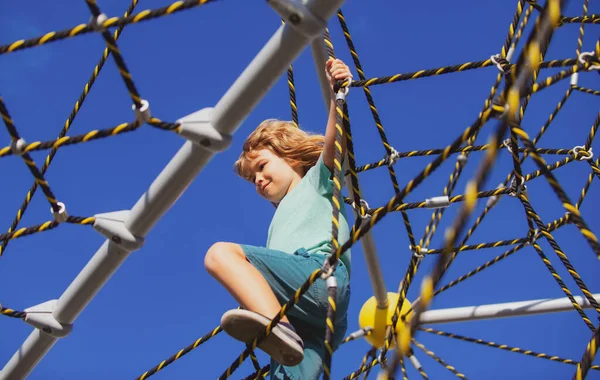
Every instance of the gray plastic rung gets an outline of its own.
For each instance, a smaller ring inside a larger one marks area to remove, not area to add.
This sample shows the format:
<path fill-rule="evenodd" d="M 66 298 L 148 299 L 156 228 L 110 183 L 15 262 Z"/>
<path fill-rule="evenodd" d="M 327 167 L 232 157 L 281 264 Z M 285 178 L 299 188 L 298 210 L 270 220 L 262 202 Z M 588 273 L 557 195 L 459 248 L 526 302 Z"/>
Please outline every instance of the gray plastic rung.
<path fill-rule="evenodd" d="M 450 204 L 449 197 L 447 196 L 437 196 L 439 197 L 435 197 L 427 199 L 426 200 L 426 208 L 430 209 L 434 208 L 438 209 L 439 208 L 445 208 L 449 206 Z"/>
<path fill-rule="evenodd" d="M 133 235 L 125 226 L 125 222 L 130 212 L 129 210 L 124 210 L 120 211 L 112 212 L 95 215 L 95 221 L 93 227 L 104 236 L 112 242 L 120 246 L 127 251 L 133 251 L 139 249 L 144 243 L 144 238 Z"/>
<path fill-rule="evenodd" d="M 24 310 L 27 313 L 24 319 L 25 322 L 39 330 L 55 338 L 61 338 L 68 335 L 72 329 L 72 325 L 66 324 L 62 324 L 55 319 L 52 313 L 55 303 L 56 305 L 57 300 L 51 300 L 31 307 Z"/>
<path fill-rule="evenodd" d="M 268 0 L 269 5 L 289 24 L 296 30 L 309 38 L 313 38 L 320 35 L 326 27 L 326 22 L 316 16 L 308 9 L 304 3 L 296 0 Z"/>
<path fill-rule="evenodd" d="M 213 122 L 213 112 L 214 108 L 205 108 L 183 117 L 177 121 L 180 125 L 179 134 L 188 140 L 211 152 L 220 152 L 228 148 L 232 140 L 232 136 L 222 133 L 215 128 Z"/>

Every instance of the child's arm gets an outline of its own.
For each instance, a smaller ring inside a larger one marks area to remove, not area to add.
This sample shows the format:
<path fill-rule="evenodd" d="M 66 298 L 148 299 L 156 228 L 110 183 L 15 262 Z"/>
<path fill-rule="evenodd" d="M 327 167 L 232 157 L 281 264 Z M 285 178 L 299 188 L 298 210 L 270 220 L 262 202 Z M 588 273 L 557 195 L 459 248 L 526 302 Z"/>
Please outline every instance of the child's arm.
<path fill-rule="evenodd" d="M 326 71 L 330 84 L 331 92 L 330 90 L 331 97 L 329 111 L 328 121 L 325 133 L 324 146 L 322 155 L 324 163 L 330 170 L 333 174 L 334 168 L 335 145 L 336 131 L 336 118 L 337 120 L 335 94 L 333 91 L 333 86 L 337 80 L 344 80 L 352 77 L 350 70 L 340 59 L 329 59 L 326 64 Z M 342 140 L 342 146 L 345 151 L 345 137 Z"/>

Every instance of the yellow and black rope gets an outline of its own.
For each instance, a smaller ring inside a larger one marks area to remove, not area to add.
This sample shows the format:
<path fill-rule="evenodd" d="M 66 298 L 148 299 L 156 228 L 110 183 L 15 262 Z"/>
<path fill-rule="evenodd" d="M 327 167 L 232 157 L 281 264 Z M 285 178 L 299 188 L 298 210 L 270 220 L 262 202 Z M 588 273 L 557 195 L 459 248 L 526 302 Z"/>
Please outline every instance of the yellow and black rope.
<path fill-rule="evenodd" d="M 31 173 L 34 177 L 37 184 L 41 188 L 53 211 L 56 212 L 60 211 L 60 206 L 58 205 L 58 201 L 55 196 L 44 176 L 40 171 L 29 153 L 22 152 L 21 157 Z M 14 145 L 21 139 L 19 135 L 12 119 L 3 101 L 2 97 L 0 97 L 0 114 Z"/>
<path fill-rule="evenodd" d="M 510 75 L 512 86 L 505 89 L 502 99 L 506 99 L 508 108 L 496 132 L 492 137 L 491 146 L 496 146 L 510 124 L 513 130 L 516 122 L 519 102 L 524 88 L 528 83 L 539 62 L 540 57 L 546 50 L 560 16 L 562 3 L 558 0 L 549 0 L 542 14 L 536 23 L 534 30 L 517 63 L 511 71 Z M 497 150 L 491 149 L 485 157 L 482 164 L 475 176 L 467 185 L 467 192 L 468 199 L 459 213 L 453 226 L 446 231 L 445 250 L 439 257 L 431 273 L 424 278 L 418 304 L 414 315 L 411 319 L 410 327 L 402 336 L 399 343 L 399 355 L 406 355 L 409 349 L 410 342 L 419 324 L 420 314 L 430 306 L 435 290 L 438 283 L 451 262 L 451 258 L 454 253 L 452 249 L 466 222 L 475 207 L 477 190 L 489 175 L 489 170 L 496 158 Z"/>
<path fill-rule="evenodd" d="M 267 364 L 267 365 L 259 369 L 259 370 L 244 378 L 244 380 L 251 380 L 264 379 L 268 374 L 270 370 L 270 364 Z"/>
<path fill-rule="evenodd" d="M 534 151 L 535 148 L 525 131 L 519 128 L 515 128 L 515 130 L 529 151 L 529 154 L 542 171 L 548 182 L 560 200 L 564 207 L 571 215 L 572 220 L 578 228 L 584 237 L 588 242 L 598 257 L 600 257 L 600 244 L 597 238 L 589 228 L 583 219 L 578 209 L 575 208 L 567 195 L 550 171 L 546 169 L 546 161 Z"/>
<path fill-rule="evenodd" d="M 587 373 L 592 366 L 592 363 L 597 352 L 598 347 L 600 344 L 600 326 L 595 330 L 593 335 L 587 346 L 580 363 L 578 363 L 576 371 L 573 377 L 574 380 L 583 380 L 586 376 Z"/>
<path fill-rule="evenodd" d="M 175 354 L 160 363 L 156 366 L 143 373 L 142 375 L 136 378 L 136 380 L 144 380 L 148 378 L 180 358 L 218 334 L 222 331 L 222 327 L 218 326 L 186 347 L 180 350 Z"/>
<path fill-rule="evenodd" d="M 579 210 L 588 192 L 592 182 L 595 174 L 600 180 L 600 168 L 599 170 L 598 165 L 600 162 L 600 158 L 598 159 L 597 159 L 595 163 L 592 163 L 590 159 L 589 162 L 592 168 L 592 171 L 588 176 L 587 180 L 580 194 L 580 196 L 575 206 Z"/>
<path fill-rule="evenodd" d="M 340 244 L 338 240 L 339 232 L 339 217 L 341 209 L 342 186 L 343 180 L 342 170 L 344 151 L 344 141 L 345 137 L 344 132 L 344 118 L 347 113 L 347 104 L 344 96 L 338 96 L 336 99 L 336 127 L 335 145 L 333 165 L 333 172 L 332 217 L 332 247 L 335 251 L 339 248 Z M 336 301 L 337 286 L 328 286 L 328 309 L 326 319 L 325 338 L 324 342 L 325 352 L 325 357 L 323 363 L 324 378 L 329 379 L 331 375 L 331 364 L 333 353 L 333 340 L 335 329 Z M 326 261 L 327 265 L 326 270 L 335 270 L 338 258 L 334 255 L 330 255 Z M 333 89 L 337 92 L 341 94 L 342 90 Z"/>
<path fill-rule="evenodd" d="M 600 24 L 600 14 L 591 14 L 591 15 L 583 17 L 584 16 L 568 17 L 563 17 L 561 20 L 561 24 L 576 23 L 596 24 Z"/>
<path fill-rule="evenodd" d="M 145 10 L 135 14 L 122 17 L 115 17 L 109 18 L 100 25 L 102 31 L 111 27 L 118 27 L 150 20 L 200 6 L 216 0 L 186 0 L 184 1 L 177 1 L 166 6 L 150 10 Z M 53 42 L 86 34 L 97 31 L 93 24 L 80 24 L 74 27 L 56 32 L 52 31 L 41 36 L 25 40 L 18 40 L 8 44 L 0 46 L 0 55 L 14 52 L 28 48 L 39 46 Z"/>
<path fill-rule="evenodd" d="M 584 322 L 592 332 L 594 330 L 594 326 L 590 319 L 586 315 L 582 308 L 575 299 L 570 291 L 560 276 L 556 271 L 550 261 L 544 253 L 540 246 L 535 242 L 533 242 L 532 245 L 537 253 L 540 257 L 546 266 L 548 270 L 554 278 L 561 289 L 565 294 L 577 312 L 582 318 Z"/>
<path fill-rule="evenodd" d="M 361 87 L 388 84 L 403 81 L 441 75 L 458 72 L 462 72 L 475 69 L 496 66 L 490 58 L 486 60 L 471 62 L 449 66 L 430 69 L 426 69 L 413 72 L 392 75 L 381 77 L 375 77 L 362 80 L 352 81 L 351 87 Z M 568 59 L 553 60 L 539 63 L 539 67 L 543 69 L 545 68 L 568 67 L 573 68 L 578 62 L 578 58 L 566 58 Z M 515 65 L 512 64 L 507 67 L 513 69 Z"/>
<path fill-rule="evenodd" d="M 593 95 L 600 96 L 600 91 L 582 87 L 580 86 L 573 86 L 572 88 L 577 91 Z"/>
<path fill-rule="evenodd" d="M 586 298 L 597 312 L 600 317 L 600 304 L 595 299 L 564 252 L 542 222 L 538 214 L 537 214 L 528 200 L 526 194 L 521 193 L 517 196 L 527 211 L 527 215 L 533 220 L 542 234 L 544 236 L 563 264 Z M 574 215 L 571 211 L 570 216 Z"/>
<path fill-rule="evenodd" d="M 129 92 L 131 98 L 137 109 L 142 108 L 142 99 L 134 83 L 130 72 L 123 58 L 116 41 L 110 33 L 105 29 L 100 31 L 103 37 L 109 50 L 112 52 L 112 56 L 117 66 L 119 72 Z M 85 0 L 88 7 L 93 16 L 97 20 L 102 14 L 102 13 L 95 0 Z"/>
<path fill-rule="evenodd" d="M 432 351 L 428 349 L 421 343 L 420 343 L 413 339 L 412 341 L 414 345 L 415 345 L 429 356 L 434 360 L 447 369 L 457 377 L 461 379 L 466 379 L 467 377 L 463 374 L 455 369 L 455 367 L 451 366 L 438 356 Z"/>
<path fill-rule="evenodd" d="M 43 142 L 39 141 L 29 143 L 23 146 L 23 151 L 27 153 L 37 151 L 50 149 L 55 150 L 65 146 L 92 141 L 125 133 L 133 131 L 139 128 L 141 124 L 139 122 L 133 121 L 135 122 L 123 123 L 115 127 L 101 130 L 94 130 L 78 136 L 64 136 L 52 141 L 47 141 Z M 14 154 L 12 151 L 11 146 L 8 146 L 0 149 L 0 158 Z"/>
<path fill-rule="evenodd" d="M 33 226 L 21 228 L 20 229 L 5 233 L 0 235 L 0 241 L 7 241 L 23 237 L 37 233 L 51 230 L 59 226 L 60 223 L 54 220 Z M 93 225 L 95 221 L 95 217 L 84 217 L 68 216 L 66 220 L 62 223 L 78 224 L 83 225 Z"/>
<path fill-rule="evenodd" d="M 548 360 L 573 365 L 579 364 L 574 360 L 562 358 L 558 356 L 545 354 L 510 346 L 503 344 L 498 344 L 494 342 L 491 342 L 480 339 L 476 339 L 460 335 L 429 328 L 420 327 L 419 330 L 437 335 L 477 344 L 500 349 L 511 352 Z M 600 370 L 600 366 L 594 365 L 590 369 Z"/>
<path fill-rule="evenodd" d="M 293 307 L 297 304 L 302 295 L 306 292 L 323 273 L 323 269 L 316 269 L 309 277 L 301 287 L 297 289 L 293 297 L 289 301 L 284 304 L 278 313 L 270 322 L 254 339 L 247 347 L 234 361 L 222 374 L 219 378 L 222 380 L 227 378 L 232 375 L 234 371 L 238 368 L 249 355 L 253 351 L 257 348 L 259 342 L 267 336 L 272 330 L 289 311 Z"/>
<path fill-rule="evenodd" d="M 463 275 L 443 286 L 434 292 L 434 297 L 469 278 L 489 267 L 508 257 L 529 245 L 532 239 L 536 239 L 542 236 L 541 233 L 537 233 L 534 237 L 529 238 L 525 241 L 514 247 L 508 250 L 504 253 Z M 569 221 L 567 217 L 562 217 L 546 225 L 549 232 L 565 225 Z"/>
<path fill-rule="evenodd" d="M 96 65 L 82 92 L 78 98 L 56 141 L 63 139 L 67 134 L 81 107 L 84 103 L 88 95 L 104 65 L 111 52 L 106 47 L 99 61 Z M 25 199 L 22 203 L 8 231 L 9 233 L 15 230 L 18 226 L 28 206 L 38 187 L 37 182 L 34 182 L 27 193 Z M 41 170 L 42 176 L 46 173 L 57 152 L 58 148 L 53 147 L 50 151 L 43 164 Z M 138 4 L 138 0 L 133 0 L 123 16 L 128 17 Z M 114 38 L 118 40 L 125 25 L 121 25 L 114 33 Z M 0 245 L 0 256 L 2 256 L 9 242 L 5 240 Z M 5 150 L 3 148 L 0 152 Z"/>
<path fill-rule="evenodd" d="M 368 86 L 364 86 L 363 90 L 379 135 L 387 155 L 390 156 L 393 152 L 392 148 L 389 142 L 382 123 L 381 119 L 370 90 Z M 355 46 L 352 39 L 350 32 L 341 9 L 339 9 L 337 13 L 337 17 L 356 69 L 360 80 L 365 80 L 366 77 Z M 408 236 L 410 244 L 415 244 L 414 235 L 408 214 L 402 211 L 402 217 Z M 398 193 L 400 189 L 395 170 L 391 165 L 388 165 L 388 171 L 395 193 Z M 401 198 L 399 202 L 404 202 Z"/>
<path fill-rule="evenodd" d="M 24 319 L 27 315 L 27 313 L 23 311 L 18 311 L 10 308 L 4 307 L 4 306 L 0 304 L 0 315 L 2 315 L 13 318 L 20 319 Z"/>
<path fill-rule="evenodd" d="M 441 154 L 445 149 L 437 148 L 435 149 L 420 150 L 403 152 L 398 152 L 394 155 L 399 158 L 412 157 L 428 156 Z M 556 155 L 569 155 L 573 153 L 572 149 L 561 148 L 536 148 L 536 152 L 539 154 Z M 478 151 L 484 151 L 490 149 L 489 143 L 484 145 L 476 145 L 478 146 L 471 145 L 460 147 L 450 153 L 452 154 L 473 152 Z M 357 172 L 362 172 L 378 168 L 390 164 L 390 160 L 387 158 L 355 168 Z M 508 149 L 504 144 L 500 144 L 494 149 Z M 518 151 L 521 152 L 526 152 L 525 148 L 519 146 Z M 550 118 L 552 119 L 556 116 L 555 114 Z"/>

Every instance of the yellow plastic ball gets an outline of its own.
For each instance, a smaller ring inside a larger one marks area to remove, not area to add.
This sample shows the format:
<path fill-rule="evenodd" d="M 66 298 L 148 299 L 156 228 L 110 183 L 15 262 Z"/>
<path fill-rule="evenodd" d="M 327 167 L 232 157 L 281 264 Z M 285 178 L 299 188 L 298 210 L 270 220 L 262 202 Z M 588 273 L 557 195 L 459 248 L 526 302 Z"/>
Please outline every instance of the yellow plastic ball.
<path fill-rule="evenodd" d="M 367 328 L 372 328 L 371 334 L 364 338 L 373 346 L 380 349 L 384 344 L 385 340 L 386 327 L 392 324 L 392 317 L 399 298 L 399 293 L 387 292 L 388 304 L 388 309 L 381 309 L 377 307 L 377 301 L 375 297 L 372 297 L 365 302 L 359 313 L 359 326 L 364 329 Z M 399 319 L 396 326 L 396 335 L 401 336 L 402 332 L 408 327 Z M 401 315 L 405 314 L 410 308 L 410 303 L 405 298 L 401 307 Z M 406 322 L 409 322 L 413 314 L 412 310 L 406 317 Z"/>

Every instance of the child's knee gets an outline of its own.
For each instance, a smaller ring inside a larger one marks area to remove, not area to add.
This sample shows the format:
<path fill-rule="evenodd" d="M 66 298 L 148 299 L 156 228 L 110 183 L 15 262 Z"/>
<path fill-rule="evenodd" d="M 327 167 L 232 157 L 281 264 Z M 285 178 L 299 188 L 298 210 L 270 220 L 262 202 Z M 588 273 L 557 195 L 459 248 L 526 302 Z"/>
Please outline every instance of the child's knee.
<path fill-rule="evenodd" d="M 217 242 L 210 247 L 206 253 L 204 260 L 204 265 L 207 271 L 212 275 L 222 272 L 225 269 L 236 259 L 245 258 L 242 248 L 237 244 L 225 242 Z"/>

